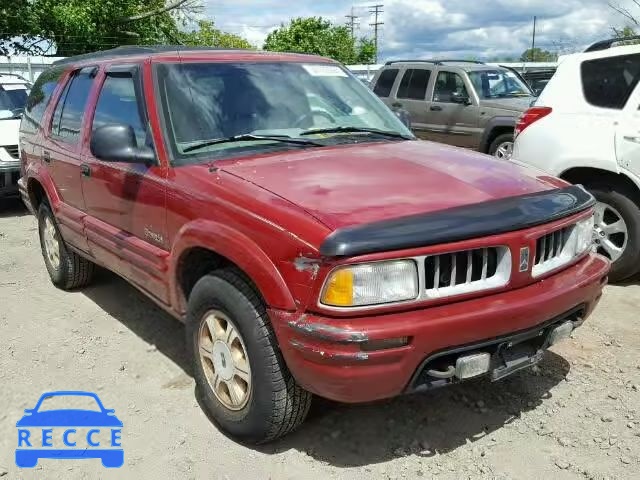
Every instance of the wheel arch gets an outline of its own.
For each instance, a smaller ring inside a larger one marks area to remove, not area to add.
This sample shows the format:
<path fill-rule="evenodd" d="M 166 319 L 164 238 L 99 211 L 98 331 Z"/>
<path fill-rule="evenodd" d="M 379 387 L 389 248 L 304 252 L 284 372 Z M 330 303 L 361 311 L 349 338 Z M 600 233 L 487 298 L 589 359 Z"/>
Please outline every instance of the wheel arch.
<path fill-rule="evenodd" d="M 180 315 L 184 315 L 190 293 L 198 280 L 217 268 L 225 266 L 235 266 L 255 288 L 268 306 L 286 310 L 296 310 L 296 303 L 281 274 L 269 257 L 255 242 L 245 235 L 230 227 L 217 222 L 200 220 L 186 225 L 180 230 L 172 251 L 170 265 L 170 280 L 171 300 Z"/>
<path fill-rule="evenodd" d="M 497 137 L 505 133 L 513 133 L 517 122 L 517 117 L 504 117 L 495 117 L 488 121 L 485 127 L 481 141 L 479 150 L 483 153 L 488 153 L 490 146 Z"/>
<path fill-rule="evenodd" d="M 594 185 L 600 185 L 606 187 L 610 187 L 615 185 L 624 190 L 636 204 L 640 206 L 640 188 L 633 180 L 623 173 L 592 167 L 574 167 L 566 170 L 559 175 L 560 178 L 573 184 Z"/>

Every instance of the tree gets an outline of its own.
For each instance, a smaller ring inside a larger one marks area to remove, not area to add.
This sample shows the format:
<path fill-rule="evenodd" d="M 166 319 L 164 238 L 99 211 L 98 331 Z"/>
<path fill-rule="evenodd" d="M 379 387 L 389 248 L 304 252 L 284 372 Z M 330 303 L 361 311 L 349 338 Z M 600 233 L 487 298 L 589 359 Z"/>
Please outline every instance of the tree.
<path fill-rule="evenodd" d="M 320 17 L 294 18 L 288 26 L 282 25 L 268 35 L 263 46 L 264 50 L 277 51 L 307 53 L 320 55 L 332 58 L 344 64 L 363 63 L 373 63 L 375 58 L 375 47 L 372 41 L 362 38 L 357 45 L 348 28 L 344 26 L 335 26 L 329 21 Z"/>
<path fill-rule="evenodd" d="M 553 62 L 557 61 L 557 54 L 536 47 L 532 49 L 528 49 L 520 56 L 520 61 L 527 62 Z"/>
<path fill-rule="evenodd" d="M 178 36 L 181 44 L 192 46 L 208 46 L 222 48 L 244 48 L 248 49 L 252 47 L 250 43 L 242 37 L 229 33 L 227 33 L 215 28 L 214 22 L 203 20 L 198 22 L 198 30 L 193 30 L 187 33 L 182 33 Z"/>
<path fill-rule="evenodd" d="M 152 44 L 175 43 L 179 33 L 179 26 L 185 22 L 191 14 L 197 12 L 201 7 L 200 0 L 16 0 L 20 8 L 20 18 L 11 20 L 11 25 L 7 20 L 0 34 L 0 52 L 7 54 L 10 48 L 20 53 L 31 54 L 40 54 L 50 51 L 53 44 L 56 55 L 65 56 L 131 44 Z"/>
<path fill-rule="evenodd" d="M 629 9 L 618 4 L 609 3 L 609 7 L 624 17 L 629 24 L 621 28 L 613 26 L 612 29 L 615 38 L 624 38 L 634 36 L 636 35 L 636 30 L 640 25 L 640 19 Z M 619 43 L 623 45 L 636 44 L 640 43 L 638 40 L 633 40 Z M 632 1 L 640 10 L 640 0 L 632 0 Z"/>

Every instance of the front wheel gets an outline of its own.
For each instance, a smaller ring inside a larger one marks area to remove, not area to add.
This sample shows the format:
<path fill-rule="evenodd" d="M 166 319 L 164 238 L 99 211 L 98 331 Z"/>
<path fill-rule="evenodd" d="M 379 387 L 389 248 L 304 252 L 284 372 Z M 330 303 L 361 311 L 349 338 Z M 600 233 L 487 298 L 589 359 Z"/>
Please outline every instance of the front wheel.
<path fill-rule="evenodd" d="M 303 422 L 308 412 L 312 396 L 298 385 L 288 369 L 278 348 L 275 335 L 270 325 L 264 303 L 239 270 L 231 268 L 218 270 L 200 279 L 193 288 L 188 303 L 186 338 L 196 382 L 204 407 L 222 429 L 232 436 L 240 440 L 253 443 L 264 443 L 289 433 Z"/>
<path fill-rule="evenodd" d="M 497 136 L 491 144 L 488 153 L 493 156 L 500 159 L 506 160 L 510 160 L 513 154 L 514 138 L 513 133 L 505 133 Z"/>
<path fill-rule="evenodd" d="M 640 209 L 631 196 L 622 189 L 617 189 L 615 185 L 611 188 L 601 186 L 586 187 L 596 197 L 595 216 L 594 241 L 597 252 L 607 257 L 612 261 L 612 265 L 609 277 L 612 282 L 617 282 L 627 279 L 640 271 Z"/>

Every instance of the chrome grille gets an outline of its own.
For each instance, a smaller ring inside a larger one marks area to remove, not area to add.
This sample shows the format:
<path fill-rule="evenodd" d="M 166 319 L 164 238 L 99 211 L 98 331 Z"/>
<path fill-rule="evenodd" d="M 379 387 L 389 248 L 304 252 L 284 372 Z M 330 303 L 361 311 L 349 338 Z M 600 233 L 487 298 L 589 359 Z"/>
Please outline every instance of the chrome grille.
<path fill-rule="evenodd" d="M 15 159 L 19 159 L 19 149 L 18 145 L 11 145 L 7 146 L 4 146 L 5 149 L 11 157 Z"/>
<path fill-rule="evenodd" d="M 571 249 L 567 247 L 571 238 L 572 233 L 575 226 L 572 225 L 547 234 L 537 239 L 535 257 L 532 273 L 534 277 L 552 270 L 566 263 L 573 258 L 573 252 L 570 252 Z"/>
<path fill-rule="evenodd" d="M 440 297 L 461 294 L 493 288 L 505 285 L 509 281 L 511 266 L 511 258 L 507 247 L 488 247 L 434 255 L 425 257 L 424 266 L 424 286 L 427 297 Z"/>

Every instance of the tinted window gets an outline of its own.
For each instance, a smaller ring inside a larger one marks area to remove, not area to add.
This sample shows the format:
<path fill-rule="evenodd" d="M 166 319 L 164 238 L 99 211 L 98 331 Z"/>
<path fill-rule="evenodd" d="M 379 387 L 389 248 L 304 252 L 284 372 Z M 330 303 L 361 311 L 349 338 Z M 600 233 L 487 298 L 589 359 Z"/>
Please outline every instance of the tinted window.
<path fill-rule="evenodd" d="M 431 72 L 425 69 L 409 69 L 411 70 L 406 70 L 398 90 L 397 98 L 403 98 L 421 100 L 425 100 L 427 87 Z"/>
<path fill-rule="evenodd" d="M 52 123 L 51 133 L 66 142 L 73 143 L 77 142 L 80 134 L 86 104 L 91 88 L 93 81 L 93 75 L 94 67 L 84 69 L 73 75 L 67 87 L 61 96 L 55 111 Z"/>
<path fill-rule="evenodd" d="M 129 76 L 125 77 L 107 76 L 102 88 L 96 107 L 92 128 L 93 131 L 100 127 L 111 124 L 124 124 L 133 127 L 135 133 L 138 146 L 143 146 L 146 142 L 146 129 L 138 102 L 133 78 Z"/>
<path fill-rule="evenodd" d="M 582 64 L 581 70 L 584 94 L 587 101 L 592 105 L 605 108 L 622 109 L 636 86 L 640 77 L 640 54 L 619 56 L 586 61 Z"/>
<path fill-rule="evenodd" d="M 447 103 L 454 103 L 452 100 L 453 93 L 459 93 L 468 96 L 467 90 L 461 76 L 455 73 L 442 71 L 438 74 L 434 90 L 433 101 Z"/>
<path fill-rule="evenodd" d="M 376 85 L 374 89 L 374 93 L 380 97 L 388 97 L 390 94 L 395 80 L 399 70 L 397 69 L 387 69 L 382 72 L 379 77 L 377 81 Z"/>
<path fill-rule="evenodd" d="M 20 131 L 31 133 L 35 132 L 40 124 L 45 111 L 57 84 L 64 70 L 62 67 L 56 67 L 48 70 L 42 73 L 37 79 L 26 102 L 25 110 L 21 124 Z"/>

